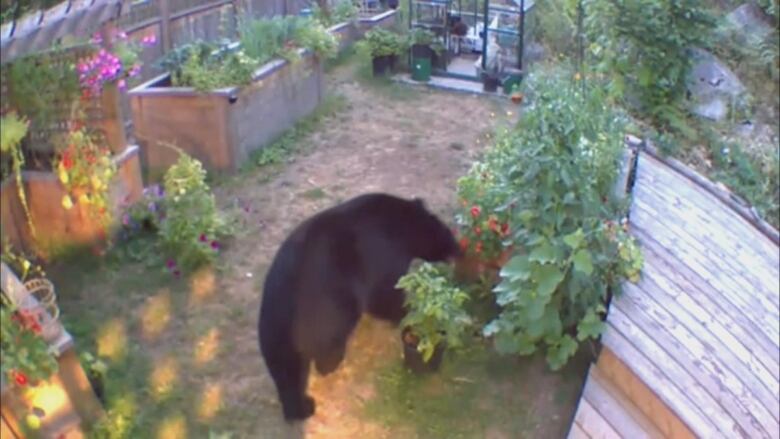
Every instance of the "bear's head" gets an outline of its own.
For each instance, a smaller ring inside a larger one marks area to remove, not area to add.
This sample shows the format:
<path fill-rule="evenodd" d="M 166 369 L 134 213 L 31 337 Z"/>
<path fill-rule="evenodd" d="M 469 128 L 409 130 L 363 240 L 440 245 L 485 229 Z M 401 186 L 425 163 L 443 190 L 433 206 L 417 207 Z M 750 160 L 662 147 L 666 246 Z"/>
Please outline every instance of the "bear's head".
<path fill-rule="evenodd" d="M 435 215 L 428 211 L 422 199 L 416 198 L 413 201 L 415 223 L 414 221 L 413 242 L 415 256 L 430 262 L 442 262 L 461 256 L 461 251 L 455 237 L 449 227 L 445 224 Z"/>

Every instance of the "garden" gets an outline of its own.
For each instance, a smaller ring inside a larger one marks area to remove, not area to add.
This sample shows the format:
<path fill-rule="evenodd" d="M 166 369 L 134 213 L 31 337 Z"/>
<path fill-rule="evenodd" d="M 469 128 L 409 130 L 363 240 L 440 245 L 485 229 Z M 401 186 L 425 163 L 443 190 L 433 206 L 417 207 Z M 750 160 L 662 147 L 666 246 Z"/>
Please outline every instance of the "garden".
<path fill-rule="evenodd" d="M 641 276 L 644 257 L 626 221 L 630 200 L 615 187 L 624 168 L 625 135 L 637 135 L 731 189 L 777 228 L 780 202 L 777 113 L 778 62 L 777 29 L 740 44 L 741 30 L 724 16 L 737 5 L 686 0 L 679 5 L 638 0 L 616 4 L 593 1 L 540 0 L 532 35 L 547 55 L 531 66 L 509 99 L 443 92 L 394 82 L 389 74 L 407 68 L 405 54 L 422 46 L 438 51 L 426 33 L 405 30 L 404 1 L 386 23 L 369 29 L 354 3 L 339 0 L 307 17 L 252 18 L 238 21 L 235 38 L 179 44 L 151 66 L 140 62 L 145 50 L 160 43 L 154 34 L 129 35 L 112 26 L 75 44 L 3 63 L 2 154 L 3 263 L 2 346 L 3 401 L 14 399 L 13 430 L 48 438 L 63 423 L 42 391 L 61 382 L 87 437 L 232 438 L 563 437 L 567 434 L 590 362 L 596 357 L 610 299 Z M 256 327 L 263 280 L 278 246 L 295 226 L 318 211 L 368 191 L 420 197 L 453 229 L 464 255 L 454 265 L 416 262 L 397 283 L 406 293 L 408 314 L 398 328 L 366 317 L 360 322 L 338 371 L 325 377 L 311 373 L 310 392 L 318 404 L 316 415 L 300 425 L 284 423 L 274 386 L 259 352 Z M 726 116 L 715 122 L 692 111 L 687 78 L 697 67 L 687 50 L 699 46 L 727 61 L 744 81 L 742 92 L 728 101 Z M 54 347 L 60 324 L 71 338 L 76 366 Z M 75 366 L 91 394 L 78 397 L 69 381 Z M 125 98 L 132 113 L 131 134 L 116 117 Z M 777 18 L 777 2 L 757 5 L 764 20 Z M 96 399 L 99 410 L 88 409 L 84 399 Z"/>

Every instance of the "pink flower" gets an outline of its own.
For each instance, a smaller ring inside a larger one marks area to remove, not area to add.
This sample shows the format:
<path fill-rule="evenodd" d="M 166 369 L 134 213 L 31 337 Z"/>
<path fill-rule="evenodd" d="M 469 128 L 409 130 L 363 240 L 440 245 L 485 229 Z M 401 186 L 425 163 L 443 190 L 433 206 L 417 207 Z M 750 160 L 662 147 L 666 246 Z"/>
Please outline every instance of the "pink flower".
<path fill-rule="evenodd" d="M 126 87 L 126 81 L 123 79 L 118 81 L 118 87 L 120 90 L 124 90 Z"/>

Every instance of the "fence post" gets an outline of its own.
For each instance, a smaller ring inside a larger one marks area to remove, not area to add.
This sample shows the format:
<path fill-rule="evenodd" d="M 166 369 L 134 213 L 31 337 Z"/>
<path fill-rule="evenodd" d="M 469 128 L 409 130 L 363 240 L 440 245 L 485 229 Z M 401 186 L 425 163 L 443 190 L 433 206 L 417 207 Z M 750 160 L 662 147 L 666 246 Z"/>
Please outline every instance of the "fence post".
<path fill-rule="evenodd" d="M 125 150 L 126 136 L 123 116 L 120 106 L 120 96 L 117 84 L 113 83 L 105 83 L 100 96 L 100 104 L 103 119 L 101 125 L 105 135 L 105 139 L 113 153 L 119 153 Z M 100 31 L 102 40 L 101 45 L 107 50 L 111 50 L 115 27 L 113 22 L 109 21 L 102 26 Z"/>
<path fill-rule="evenodd" d="M 170 30 L 170 9 L 169 0 L 158 0 L 159 2 L 160 19 L 161 29 L 161 38 L 163 54 L 169 52 L 172 46 Z"/>

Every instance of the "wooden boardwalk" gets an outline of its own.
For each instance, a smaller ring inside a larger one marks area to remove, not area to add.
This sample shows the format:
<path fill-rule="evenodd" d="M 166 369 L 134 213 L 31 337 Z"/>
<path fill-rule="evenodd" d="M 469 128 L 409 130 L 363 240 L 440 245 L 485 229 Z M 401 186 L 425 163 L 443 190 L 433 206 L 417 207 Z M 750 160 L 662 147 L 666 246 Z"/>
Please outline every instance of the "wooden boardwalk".
<path fill-rule="evenodd" d="M 608 312 L 607 329 L 602 337 L 603 348 L 597 363 L 592 366 L 570 433 L 569 438 L 624 437 L 780 438 L 780 249 L 778 245 L 729 207 L 702 187 L 644 151 L 638 159 L 630 216 L 631 231 L 641 245 L 646 260 L 639 284 L 626 283 L 623 295 L 613 299 Z"/>

